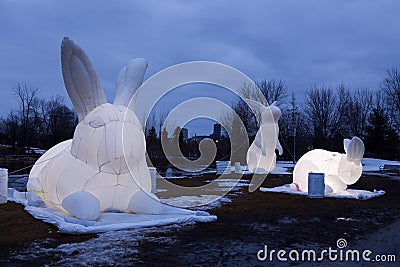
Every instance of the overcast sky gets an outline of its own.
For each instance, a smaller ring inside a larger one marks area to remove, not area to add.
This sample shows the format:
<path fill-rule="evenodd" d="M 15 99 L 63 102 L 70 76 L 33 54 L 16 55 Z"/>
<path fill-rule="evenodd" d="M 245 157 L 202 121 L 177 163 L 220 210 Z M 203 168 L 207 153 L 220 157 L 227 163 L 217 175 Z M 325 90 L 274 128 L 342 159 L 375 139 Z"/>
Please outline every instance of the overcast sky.
<path fill-rule="evenodd" d="M 334 86 L 343 81 L 351 88 L 364 88 L 377 89 L 388 68 L 400 66 L 400 0 L 374 0 L 245 1 L 113 1 L 49 0 L 0 0 L 0 115 L 7 115 L 12 108 L 16 108 L 17 100 L 11 96 L 11 88 L 18 82 L 39 88 L 41 96 L 48 98 L 55 95 L 61 95 L 68 99 L 62 80 L 60 64 L 60 42 L 64 36 L 68 36 L 76 42 L 87 52 L 99 75 L 109 101 L 113 99 L 116 76 L 129 58 L 146 57 L 149 65 L 146 77 L 174 64 L 196 60 L 206 60 L 220 62 L 239 69 L 255 81 L 266 78 L 284 79 L 289 89 L 295 92 L 299 100 L 307 89 L 313 84 Z"/>

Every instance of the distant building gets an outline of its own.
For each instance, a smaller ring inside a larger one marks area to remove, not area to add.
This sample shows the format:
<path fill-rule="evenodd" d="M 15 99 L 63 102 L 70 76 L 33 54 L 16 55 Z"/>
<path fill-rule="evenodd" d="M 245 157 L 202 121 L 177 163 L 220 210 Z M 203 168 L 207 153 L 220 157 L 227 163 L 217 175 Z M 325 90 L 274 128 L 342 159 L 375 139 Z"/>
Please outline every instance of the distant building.
<path fill-rule="evenodd" d="M 212 134 L 212 138 L 215 140 L 219 140 L 221 137 L 221 128 L 222 128 L 221 124 L 214 124 L 214 130 Z"/>
<path fill-rule="evenodd" d="M 181 131 L 183 137 L 183 141 L 189 140 L 188 139 L 188 129 L 186 128 L 182 128 Z"/>
<path fill-rule="evenodd" d="M 222 139 L 227 138 L 228 138 L 228 134 L 225 128 L 223 127 L 222 126 L 221 133 L 221 137 Z"/>
<path fill-rule="evenodd" d="M 206 138 L 210 138 L 210 136 L 200 136 L 194 135 L 196 136 L 193 136 L 188 140 L 193 141 L 199 143 L 200 141 Z"/>
<path fill-rule="evenodd" d="M 215 141 L 228 138 L 227 132 L 221 124 L 216 123 L 214 126 L 213 133 L 212 133 L 209 135 L 196 135 L 196 134 L 189 139 L 188 140 L 192 141 L 199 142 L 204 139 L 207 138 L 213 139 Z"/>
<path fill-rule="evenodd" d="M 213 138 L 213 140 L 217 140 L 224 139 L 228 138 L 228 135 L 226 129 L 220 124 L 216 123 L 215 125 L 214 123 L 214 130 L 212 134 L 209 136 Z"/>

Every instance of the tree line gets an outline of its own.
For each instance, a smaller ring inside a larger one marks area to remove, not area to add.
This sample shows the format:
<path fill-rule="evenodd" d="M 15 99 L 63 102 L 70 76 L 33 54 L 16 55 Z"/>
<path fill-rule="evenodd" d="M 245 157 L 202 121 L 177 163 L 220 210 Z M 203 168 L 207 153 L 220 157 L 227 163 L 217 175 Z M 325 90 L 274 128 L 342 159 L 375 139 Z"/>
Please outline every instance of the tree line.
<path fill-rule="evenodd" d="M 308 89 L 301 100 L 297 100 L 293 92 L 291 94 L 284 81 L 280 79 L 263 80 L 254 84 L 259 90 L 250 84 L 244 84 L 239 93 L 242 99 L 232 103 L 232 108 L 239 118 L 241 122 L 231 114 L 224 114 L 220 119 L 230 128 L 225 130 L 232 133 L 231 140 L 227 139 L 216 143 L 218 150 L 216 160 L 229 160 L 246 164 L 246 155 L 249 144 L 253 141 L 259 127 L 257 117 L 261 114 L 253 113 L 243 98 L 255 100 L 267 105 L 277 101 L 282 111 L 282 115 L 279 121 L 280 133 L 279 138 L 284 150 L 284 154 L 278 158 L 288 160 L 298 160 L 303 154 L 312 149 L 325 149 L 333 151 L 344 152 L 343 139 L 358 136 L 363 140 L 366 148 L 364 157 L 373 157 L 391 159 L 400 159 L 400 74 L 395 67 L 387 71 L 377 90 L 365 89 L 359 89 L 353 90 L 344 83 L 340 83 L 336 86 L 315 85 Z M 168 112 L 164 112 L 159 116 L 154 114 L 147 124 L 146 132 L 149 157 L 155 164 L 163 162 L 162 166 L 168 163 L 162 148 L 160 139 L 163 135 L 166 141 L 168 134 L 165 128 L 161 129 L 163 118 Z M 199 156 L 198 142 L 190 140 L 182 142 L 180 132 L 180 127 L 176 128 L 169 143 L 178 143 L 183 155 L 189 158 Z M 235 148 L 235 153 L 230 155 L 231 146 Z M 249 142 L 244 141 L 248 138 Z"/>
<path fill-rule="evenodd" d="M 274 79 L 262 81 L 256 84 L 265 98 L 261 98 L 255 90 L 249 85 L 244 86 L 241 93 L 242 97 L 269 103 L 277 101 L 283 113 L 279 122 L 280 130 L 280 140 L 284 147 L 285 152 L 283 158 L 289 159 L 298 158 L 309 150 L 318 148 L 336 151 L 343 151 L 343 139 L 358 136 L 363 140 L 366 148 L 365 156 L 393 159 L 400 159 L 400 74 L 396 67 L 386 71 L 386 77 L 384 77 L 377 90 L 363 89 L 352 90 L 344 83 L 340 83 L 335 87 L 323 85 L 314 85 L 305 93 L 303 101 L 297 101 L 293 93 L 290 95 L 284 81 Z M 251 137 L 258 128 L 257 121 L 247 105 L 242 100 L 232 106 L 246 126 L 247 131 Z"/>
<path fill-rule="evenodd" d="M 283 80 L 277 79 L 263 80 L 255 84 L 261 90 L 254 90 L 253 85 L 244 84 L 240 92 L 241 97 L 255 100 L 267 105 L 277 100 L 282 113 L 279 123 L 280 129 L 280 134 L 279 138 L 284 149 L 284 154 L 281 159 L 297 159 L 303 154 L 312 149 L 320 148 L 335 151 L 343 151 L 343 139 L 358 136 L 363 140 L 366 147 L 364 156 L 395 159 L 400 159 L 400 74 L 396 67 L 388 70 L 376 90 L 364 89 L 351 90 L 345 83 L 341 83 L 334 87 L 325 85 L 315 85 L 308 89 L 300 102 L 289 90 Z M 19 109 L 11 110 L 7 117 L 0 117 L 0 143 L 13 145 L 15 147 L 38 147 L 47 149 L 60 142 L 71 138 L 78 121 L 75 112 L 64 103 L 64 98 L 57 96 L 48 100 L 40 97 L 37 89 L 25 84 L 17 84 L 12 90 L 13 95 L 18 99 Z M 146 125 L 145 132 L 149 157 L 157 160 L 162 165 L 167 162 L 161 146 L 161 137 L 170 142 L 178 143 L 184 157 L 195 158 L 200 156 L 198 141 L 188 140 L 183 141 L 180 129 L 175 129 L 172 139 L 167 137 L 166 129 L 162 129 L 162 124 L 168 112 L 163 111 L 158 114 L 154 113 Z M 222 118 L 231 129 L 226 129 L 234 135 L 233 140 L 244 140 L 248 136 L 251 144 L 258 128 L 256 116 L 243 100 L 239 100 L 231 105 L 239 117 L 242 124 L 229 115 Z M 219 140 L 217 158 L 222 160 L 228 158 L 231 145 L 238 148 L 233 160 L 245 163 L 245 156 L 249 143 L 241 144 L 231 144 L 229 140 Z"/>
<path fill-rule="evenodd" d="M 39 96 L 39 90 L 26 84 L 16 84 L 12 89 L 13 96 L 17 98 L 20 108 L 11 110 L 7 116 L 0 118 L 0 143 L 12 145 L 14 149 L 21 148 L 24 150 L 30 147 L 35 147 L 47 149 L 62 141 L 72 138 L 77 121 L 77 117 L 74 111 L 65 104 L 63 98 L 59 96 L 54 97 L 48 100 Z"/>

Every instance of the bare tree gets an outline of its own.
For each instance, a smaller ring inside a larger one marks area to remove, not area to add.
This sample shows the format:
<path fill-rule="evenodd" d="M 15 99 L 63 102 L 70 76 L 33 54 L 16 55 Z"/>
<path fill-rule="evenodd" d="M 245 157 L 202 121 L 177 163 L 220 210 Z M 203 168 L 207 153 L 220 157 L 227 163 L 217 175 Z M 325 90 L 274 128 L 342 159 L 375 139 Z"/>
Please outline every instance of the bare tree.
<path fill-rule="evenodd" d="M 47 103 L 48 107 L 48 112 L 46 116 L 50 117 L 49 118 L 49 122 L 48 127 L 50 128 L 52 145 L 56 144 L 62 141 L 72 138 L 77 122 L 77 115 L 69 108 L 64 104 L 63 98 L 57 97 L 52 99 Z"/>
<path fill-rule="evenodd" d="M 307 134 L 308 132 L 306 131 L 307 127 L 304 127 L 306 124 L 304 116 L 303 117 L 301 113 L 302 109 L 297 102 L 295 97 L 294 92 L 291 93 L 291 99 L 287 108 L 283 110 L 282 115 L 279 121 L 279 125 L 280 131 L 279 130 L 280 137 L 279 137 L 284 150 L 283 157 L 294 160 L 294 161 L 299 158 L 298 155 L 301 155 L 307 151 L 310 145 Z"/>
<path fill-rule="evenodd" d="M 336 89 L 336 93 L 337 101 L 335 109 L 333 112 L 335 113 L 335 117 L 332 127 L 335 129 L 334 138 L 336 138 L 336 142 L 341 144 L 343 139 L 348 137 L 351 133 L 350 124 L 352 117 L 348 116 L 348 112 L 350 108 L 352 99 L 352 94 L 349 89 L 345 85 L 343 82 L 338 85 Z"/>
<path fill-rule="evenodd" d="M 336 111 L 338 100 L 332 88 L 323 86 L 321 87 L 314 86 L 311 90 L 308 91 L 305 97 L 305 101 L 304 112 L 307 118 L 309 125 L 309 133 L 313 140 L 314 147 L 323 148 L 328 148 L 330 144 L 329 144 L 336 132 L 335 126 L 337 125 L 337 116 Z"/>
<path fill-rule="evenodd" d="M 229 134 L 230 141 L 231 153 L 230 158 L 232 162 L 239 162 L 244 165 L 246 162 L 246 156 L 249 145 L 248 135 L 255 136 L 257 129 L 250 125 L 255 125 L 253 121 L 254 117 L 246 104 L 242 100 L 240 104 L 236 104 L 231 111 L 224 114 L 219 118 L 221 123 Z M 249 134 L 246 130 L 251 128 L 253 132 Z"/>
<path fill-rule="evenodd" d="M 245 82 L 239 90 L 239 95 L 241 98 L 250 99 L 257 101 L 265 105 L 268 105 L 268 103 L 265 98 L 261 91 L 258 88 L 257 84 L 255 83 L 251 83 Z"/>
<path fill-rule="evenodd" d="M 394 122 L 397 126 L 398 130 L 400 127 L 400 74 L 397 69 L 398 68 L 394 68 L 387 70 L 386 76 L 380 86 L 380 87 L 386 94 L 386 100 L 388 104 L 390 116 Z"/>
<path fill-rule="evenodd" d="M 250 99 L 258 102 L 266 106 L 271 105 L 274 101 L 278 101 L 280 106 L 285 103 L 287 98 L 288 94 L 287 88 L 283 80 L 271 79 L 269 80 L 263 80 L 257 83 L 245 83 L 239 91 L 240 97 L 246 99 Z M 233 108 L 242 120 L 250 136 L 257 131 L 258 127 L 257 122 L 260 121 L 260 114 L 258 110 L 252 111 L 242 99 L 241 99 L 236 103 L 234 104 Z"/>
<path fill-rule="evenodd" d="M 29 139 L 27 138 L 32 131 L 32 113 L 34 104 L 37 100 L 38 89 L 31 87 L 25 84 L 23 86 L 19 83 L 13 87 L 13 94 L 18 97 L 19 101 L 20 109 L 20 119 L 22 128 L 21 135 L 21 142 L 23 146 L 29 146 Z"/>
<path fill-rule="evenodd" d="M 366 128 L 366 135 L 365 142 L 368 149 L 368 153 L 372 156 L 376 156 L 382 158 L 389 158 L 391 159 L 396 158 L 396 155 L 399 151 L 398 140 L 399 142 L 399 137 L 394 128 L 390 123 L 390 118 L 388 112 L 386 108 L 386 101 L 385 97 L 382 92 L 376 92 L 374 98 L 374 102 L 370 113 L 368 119 L 369 124 Z"/>
<path fill-rule="evenodd" d="M 342 142 L 344 138 L 348 138 L 355 135 L 361 138 L 365 138 L 368 118 L 372 108 L 374 96 L 373 91 L 367 90 L 358 90 L 352 92 L 342 83 L 337 86 L 336 90 L 326 86 L 318 87 L 314 86 L 307 94 L 305 100 L 304 112 L 309 126 L 309 133 L 313 140 L 314 145 L 319 148 L 338 149 L 342 149 Z"/>
<path fill-rule="evenodd" d="M 263 94 L 268 103 L 268 104 L 272 104 L 275 101 L 279 101 L 281 104 L 286 101 L 286 99 L 288 96 L 288 91 L 286 86 L 283 80 L 281 79 L 273 79 L 267 80 L 265 79 L 261 81 L 256 83 L 259 88 Z"/>
<path fill-rule="evenodd" d="M 362 90 L 358 89 L 351 95 L 351 99 L 349 99 L 349 104 L 347 108 L 346 116 L 346 120 L 349 126 L 351 134 L 359 137 L 364 138 L 366 134 L 366 129 L 367 125 L 368 117 L 373 105 L 374 93 L 370 90 L 366 89 Z"/>
<path fill-rule="evenodd" d="M 49 148 L 54 145 L 64 140 L 72 138 L 75 127 L 77 123 L 77 119 L 76 115 L 70 108 L 65 105 L 62 97 L 58 96 L 48 100 L 37 97 L 38 89 L 34 89 L 26 85 L 18 85 L 13 88 L 13 94 L 17 96 L 20 103 L 20 109 L 16 111 L 12 110 L 6 119 L 2 119 L 2 126 L 0 130 L 2 134 L 8 136 L 8 142 L 14 145 L 18 144 L 23 147 L 28 146 L 33 146 L 45 148 Z"/>
<path fill-rule="evenodd" d="M 233 111 L 238 115 L 247 131 L 250 136 L 255 135 L 257 131 L 258 127 L 258 123 L 257 123 L 256 116 L 261 116 L 259 115 L 257 110 L 255 114 L 253 112 L 246 103 L 246 102 L 240 99 L 233 107 Z M 234 116 L 231 116 L 232 121 L 232 125 L 233 123 Z"/>
<path fill-rule="evenodd" d="M 67 139 L 72 138 L 75 127 L 77 123 L 77 118 L 75 113 L 70 108 L 65 105 L 64 100 L 60 95 L 47 100 L 39 98 L 35 103 L 33 110 L 33 118 L 35 133 L 36 143 L 40 146 L 47 148 Z"/>
<path fill-rule="evenodd" d="M 142 126 L 145 127 L 145 131 L 144 131 L 146 136 L 148 136 L 150 134 L 150 130 L 155 129 L 156 125 L 156 116 L 155 111 L 152 111 L 149 116 L 149 117 L 146 122 L 145 125 Z M 153 132 L 152 134 L 154 134 Z"/>
<path fill-rule="evenodd" d="M 51 129 L 50 122 L 51 124 L 50 117 L 47 115 L 52 112 L 51 111 L 53 108 L 54 103 L 55 105 L 55 101 L 48 101 L 45 99 L 38 99 L 40 100 L 35 103 L 36 107 L 34 108 L 35 114 L 35 118 L 40 118 L 37 120 L 41 122 L 40 123 L 37 127 L 38 127 L 37 132 L 40 136 L 45 136 L 47 137 L 51 135 Z"/>
<path fill-rule="evenodd" d="M 255 100 L 264 105 L 267 106 L 275 101 L 279 101 L 281 103 L 285 102 L 288 95 L 288 91 L 286 86 L 283 80 L 272 79 L 268 80 L 264 79 L 259 82 L 254 83 L 245 83 L 239 91 L 239 95 L 244 98 Z"/>
<path fill-rule="evenodd" d="M 170 110 L 164 108 L 160 110 L 157 110 L 156 121 L 156 126 L 157 124 L 156 130 L 158 130 L 159 134 L 160 135 L 163 129 L 163 126 L 165 121 L 167 117 L 170 112 Z"/>
<path fill-rule="evenodd" d="M 11 110 L 7 118 L 1 118 L 0 130 L 7 138 L 9 143 L 13 145 L 14 149 L 16 148 L 17 143 L 19 139 L 19 131 L 20 127 L 19 118 L 15 111 Z"/>

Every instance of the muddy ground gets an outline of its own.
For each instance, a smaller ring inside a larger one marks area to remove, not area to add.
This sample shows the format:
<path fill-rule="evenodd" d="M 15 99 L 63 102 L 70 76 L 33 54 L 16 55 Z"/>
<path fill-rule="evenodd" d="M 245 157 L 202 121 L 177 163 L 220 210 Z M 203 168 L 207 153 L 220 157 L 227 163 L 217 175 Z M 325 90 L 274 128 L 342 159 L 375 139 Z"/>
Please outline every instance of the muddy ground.
<path fill-rule="evenodd" d="M 209 210 L 210 213 L 219 216 L 216 222 L 168 228 L 162 227 L 143 235 L 146 237 L 131 243 L 127 239 L 123 245 L 128 251 L 104 262 L 94 260 L 88 265 L 100 266 L 104 265 L 185 266 L 271 266 L 269 262 L 260 262 L 257 258 L 257 252 L 266 245 L 272 249 L 316 249 L 332 247 L 336 249 L 336 241 L 340 238 L 344 238 L 350 247 L 372 244 L 376 241 L 377 246 L 370 249 L 377 251 L 396 254 L 398 264 L 400 243 L 397 226 L 400 219 L 400 174 L 380 173 L 363 174 L 362 178 L 350 188 L 372 190 L 386 190 L 386 195 L 368 200 L 336 199 L 329 198 L 313 199 L 303 196 L 259 192 L 249 193 L 247 187 L 241 187 L 237 194 L 229 195 L 232 202 L 224 203 L 219 207 Z M 17 257 L 19 252 L 30 246 L 35 241 L 46 240 L 43 244 L 52 249 L 62 244 L 83 242 L 97 237 L 97 235 L 70 235 L 58 233 L 55 227 L 37 220 L 24 211 L 22 205 L 8 203 L 0 206 L 0 266 L 11 266 L 60 265 L 60 257 L 78 257 L 81 252 L 77 250 L 71 255 L 45 254 L 31 259 Z M 292 182 L 290 175 L 269 175 L 262 187 L 272 187 Z M 175 184 L 190 186 L 202 184 L 213 177 L 208 175 L 197 178 L 176 179 Z M 298 265 L 298 262 L 289 262 L 284 265 Z M 271 265 L 280 265 L 276 261 Z M 385 249 L 396 250 L 398 251 L 385 251 Z M 385 266 L 381 263 L 375 266 Z M 242 179 L 249 179 L 248 175 Z"/>

